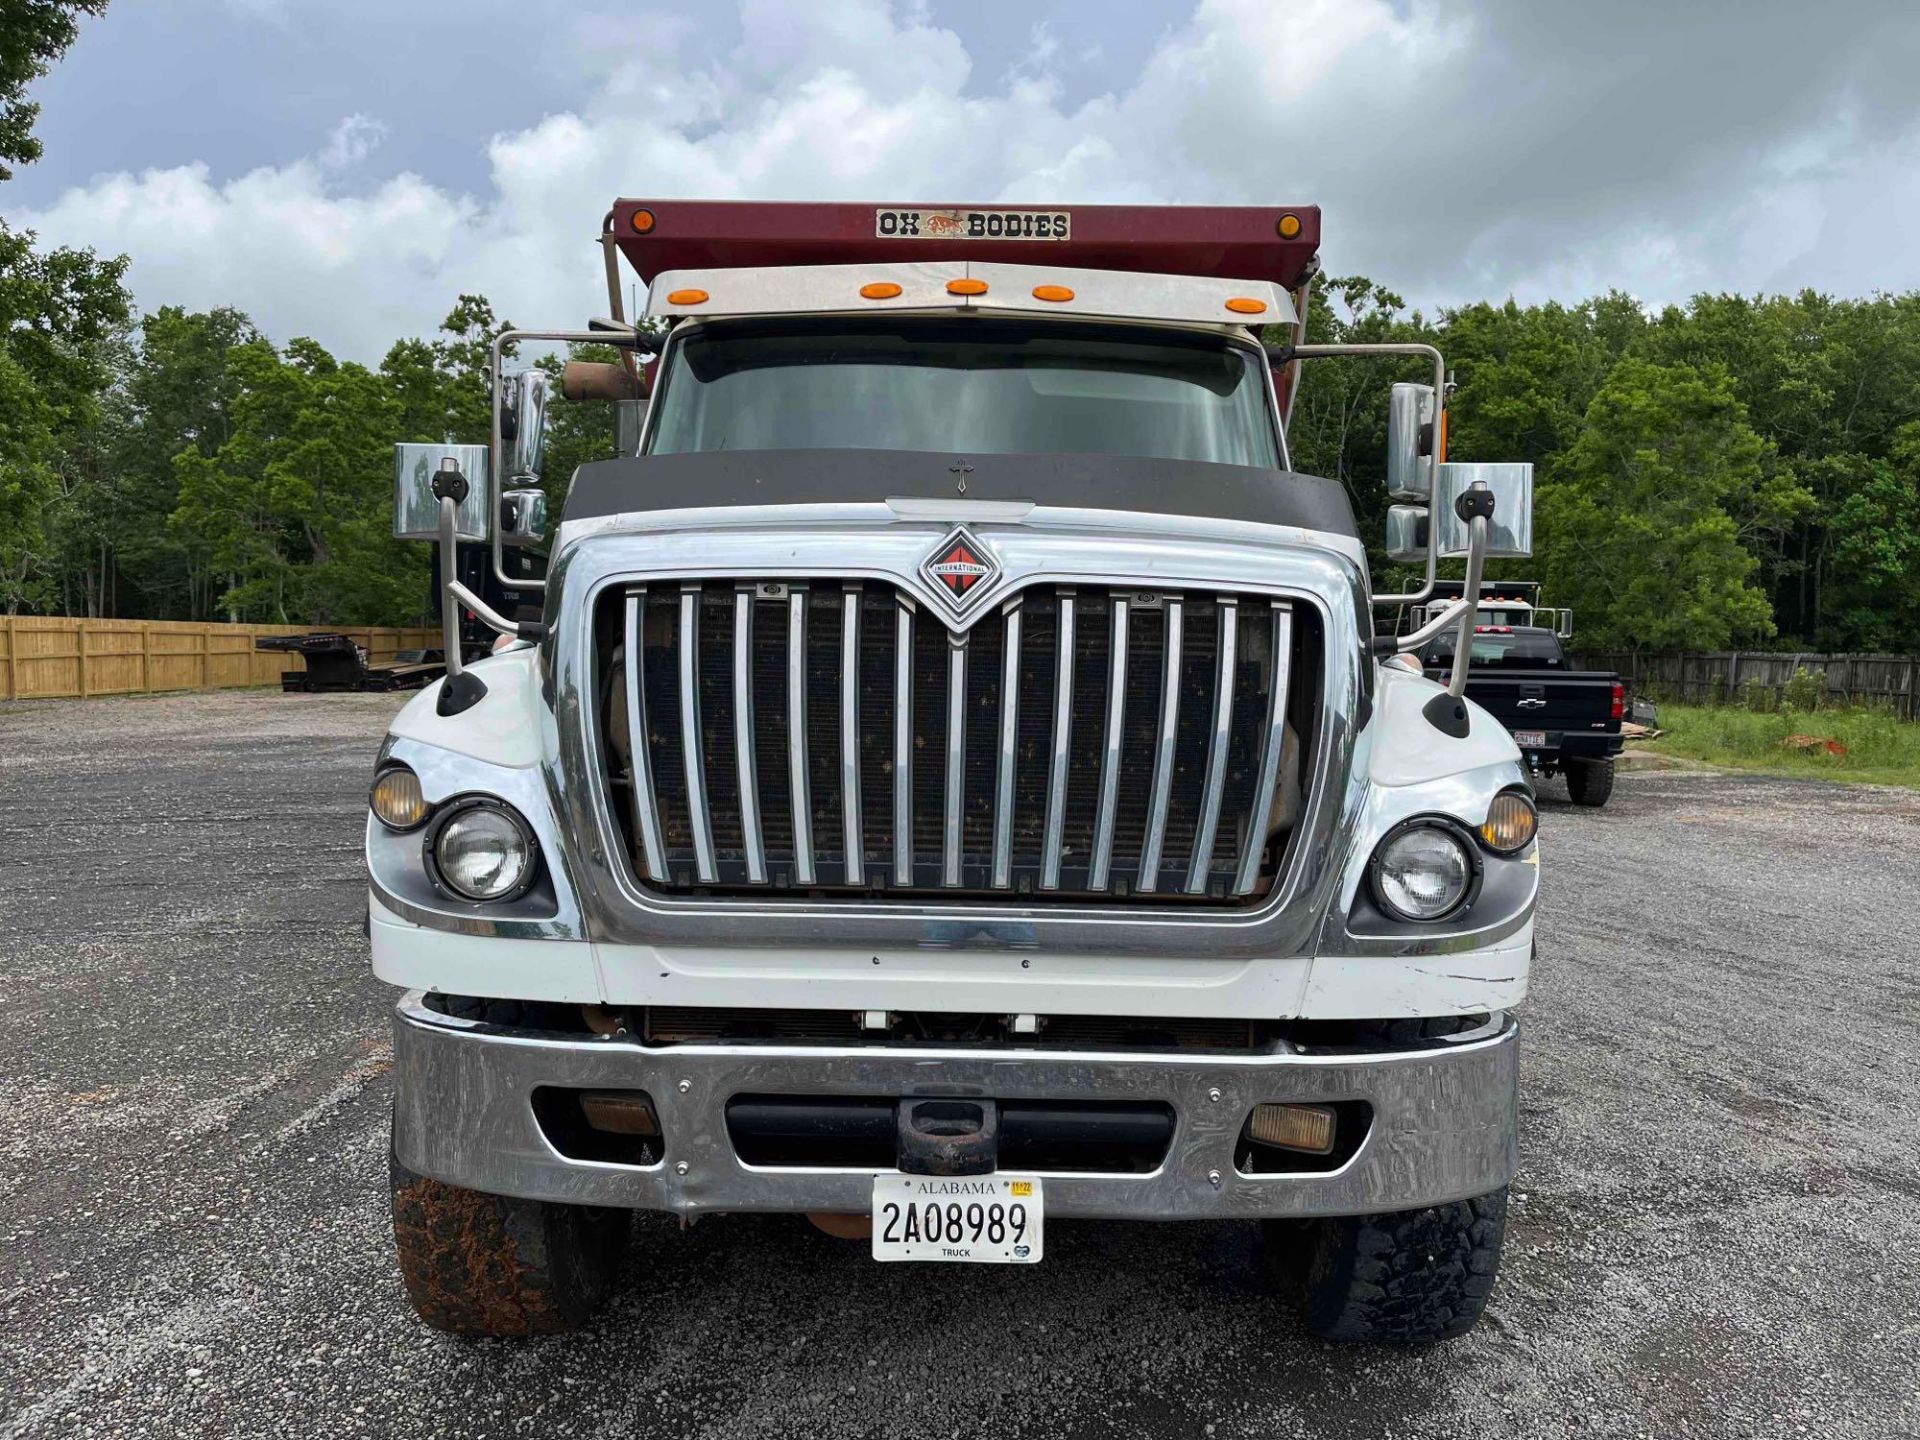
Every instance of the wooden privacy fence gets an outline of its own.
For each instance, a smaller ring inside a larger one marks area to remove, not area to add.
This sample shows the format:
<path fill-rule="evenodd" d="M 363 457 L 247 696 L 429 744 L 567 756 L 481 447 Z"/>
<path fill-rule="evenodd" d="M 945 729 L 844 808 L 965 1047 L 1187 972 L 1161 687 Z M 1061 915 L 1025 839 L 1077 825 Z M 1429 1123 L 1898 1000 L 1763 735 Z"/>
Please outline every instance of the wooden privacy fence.
<path fill-rule="evenodd" d="M 0 615 L 0 700 L 80 697 L 278 685 L 282 671 L 305 669 L 299 653 L 256 652 L 255 639 L 268 636 L 303 635 L 323 627 Z M 399 650 L 437 647 L 440 633 L 432 628 L 342 627 L 338 630 L 369 651 L 369 664 L 390 663 Z"/>
<path fill-rule="evenodd" d="M 1701 703 L 1748 703 L 1757 695 L 1767 696 L 1776 707 L 1788 682 L 1802 669 L 1818 677 L 1823 700 L 1883 706 L 1906 720 L 1920 720 L 1920 655 L 1721 651 L 1638 654 L 1631 652 L 1584 652 L 1575 658 L 1580 667 L 1618 671 L 1625 679 L 1630 693 Z"/>

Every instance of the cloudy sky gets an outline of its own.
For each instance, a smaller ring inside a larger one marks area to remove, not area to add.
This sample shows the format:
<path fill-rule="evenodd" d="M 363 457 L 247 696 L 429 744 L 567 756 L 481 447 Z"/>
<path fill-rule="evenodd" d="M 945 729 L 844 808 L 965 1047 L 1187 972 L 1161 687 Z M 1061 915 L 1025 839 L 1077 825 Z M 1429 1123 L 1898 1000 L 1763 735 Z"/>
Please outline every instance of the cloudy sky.
<path fill-rule="evenodd" d="M 662 0 L 115 0 L 37 91 L 48 157 L 0 188 L 0 214 L 51 242 L 128 252 L 141 306 L 237 304 L 278 338 L 307 333 L 346 354 L 374 361 L 395 336 L 429 332 L 459 291 L 483 292 L 519 324 L 575 324 L 606 308 L 593 236 L 613 196 L 1180 203 L 1320 203 L 1329 270 L 1373 275 L 1423 305 L 1480 297 L 1573 298 L 1617 286 L 1655 304 L 1704 289 L 1870 291 L 1920 288 L 1920 5 L 1913 0 L 1461 0 Z"/>

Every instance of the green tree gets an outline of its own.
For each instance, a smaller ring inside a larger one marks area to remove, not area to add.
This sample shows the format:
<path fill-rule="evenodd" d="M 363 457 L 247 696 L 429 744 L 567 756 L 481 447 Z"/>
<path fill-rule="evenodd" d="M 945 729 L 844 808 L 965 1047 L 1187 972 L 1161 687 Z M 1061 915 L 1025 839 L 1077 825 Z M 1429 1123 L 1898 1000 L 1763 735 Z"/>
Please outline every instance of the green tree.
<path fill-rule="evenodd" d="M 1830 518 L 1832 572 L 1827 589 L 1830 628 L 1860 649 L 1899 651 L 1912 648 L 1913 617 L 1920 614 L 1920 422 L 1910 422 L 1897 432 L 1889 459 L 1870 462 L 1864 482 L 1854 487 Z"/>
<path fill-rule="evenodd" d="M 1763 487 L 1765 443 L 1752 428 L 1726 374 L 1628 357 L 1617 363 L 1587 409 L 1580 432 L 1538 492 L 1537 532 L 1541 567 L 1557 603 L 1575 606 L 1586 643 L 1644 648 L 1719 648 L 1738 638 L 1765 637 L 1774 630 L 1766 595 L 1751 583 L 1757 560 L 1743 545 L 1733 513 Z"/>
<path fill-rule="evenodd" d="M 296 339 L 281 353 L 262 339 L 235 347 L 227 358 L 237 388 L 229 437 L 209 454 L 190 446 L 175 456 L 179 498 L 173 524 L 205 542 L 214 571 L 226 580 L 218 606 L 233 618 L 326 624 L 389 623 L 419 618 L 424 602 L 426 557 L 390 538 L 391 445 L 399 408 L 384 377 L 355 364 L 342 364 L 312 340 Z"/>
<path fill-rule="evenodd" d="M 105 11 L 107 0 L 9 0 L 0 11 L 0 181 L 13 178 L 12 166 L 39 160 L 43 148 L 33 132 L 40 106 L 24 99 L 25 91 L 33 81 L 44 76 L 75 40 L 80 15 L 99 16 Z"/>
<path fill-rule="evenodd" d="M 408 338 L 394 344 L 383 359 L 379 370 L 398 409 L 394 441 L 487 444 L 491 431 L 487 369 L 493 337 L 512 327 L 510 322 L 498 320 L 487 298 L 463 294 L 441 324 L 438 339 Z M 504 358 L 512 359 L 518 347 L 504 347 Z"/>
<path fill-rule="evenodd" d="M 60 592 L 55 556 L 60 544 L 47 525 L 72 476 L 71 447 L 98 416 L 100 397 L 112 377 L 111 358 L 127 320 L 129 303 L 122 281 L 126 258 L 100 260 L 88 250 L 36 251 L 31 233 L 10 231 L 0 222 L 0 578 L 0 608 L 12 613 L 24 604 L 44 605 Z"/>

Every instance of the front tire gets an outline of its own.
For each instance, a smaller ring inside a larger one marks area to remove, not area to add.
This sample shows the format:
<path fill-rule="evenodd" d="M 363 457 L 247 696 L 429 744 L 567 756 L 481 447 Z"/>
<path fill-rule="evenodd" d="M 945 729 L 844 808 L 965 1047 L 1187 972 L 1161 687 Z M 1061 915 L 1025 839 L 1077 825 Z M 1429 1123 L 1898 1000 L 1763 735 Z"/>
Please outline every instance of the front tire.
<path fill-rule="evenodd" d="M 1591 807 L 1603 806 L 1611 794 L 1615 776 L 1615 760 L 1610 758 L 1568 762 L 1566 774 L 1570 798 L 1574 804 Z"/>
<path fill-rule="evenodd" d="M 1266 1221 L 1263 1225 L 1269 1256 L 1281 1284 L 1298 1304 L 1307 1329 L 1323 1339 L 1418 1346 L 1460 1336 L 1479 1320 L 1495 1279 L 1504 1236 L 1508 1191 L 1504 1187 L 1487 1195 L 1415 1211 L 1303 1221 Z"/>
<path fill-rule="evenodd" d="M 390 1154 L 390 1181 L 394 1238 L 404 1285 L 416 1314 L 433 1329 L 468 1336 L 524 1336 L 565 1332 L 585 1323 L 613 1288 L 632 1221 L 626 1210 L 525 1200 L 465 1189 L 416 1174 Z"/>

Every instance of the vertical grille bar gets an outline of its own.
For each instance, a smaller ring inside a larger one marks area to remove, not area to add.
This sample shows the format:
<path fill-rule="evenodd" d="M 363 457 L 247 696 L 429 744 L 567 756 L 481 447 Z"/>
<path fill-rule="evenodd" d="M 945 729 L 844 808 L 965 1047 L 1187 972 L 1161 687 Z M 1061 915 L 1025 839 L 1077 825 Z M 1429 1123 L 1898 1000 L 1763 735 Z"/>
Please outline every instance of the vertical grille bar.
<path fill-rule="evenodd" d="M 1164 668 L 1159 726 L 1156 739 L 1152 788 L 1137 886 L 1138 891 L 1150 892 L 1156 889 L 1167 822 L 1178 717 L 1183 631 L 1183 602 L 1171 596 L 1166 600 Z"/>
<path fill-rule="evenodd" d="M 943 883 L 949 887 L 961 884 L 962 870 L 967 649 L 965 635 L 949 638 L 949 665 L 946 761 L 943 825 Z"/>
<path fill-rule="evenodd" d="M 1272 602 L 1272 652 L 1268 724 L 1248 824 L 1245 844 L 1235 880 L 1233 895 L 1245 896 L 1254 890 L 1280 769 L 1290 677 L 1291 641 L 1291 609 L 1285 601 Z"/>
<path fill-rule="evenodd" d="M 1235 659 L 1238 605 L 1231 597 L 1221 597 L 1219 604 L 1219 636 L 1212 730 L 1200 815 L 1186 886 L 1187 894 L 1204 894 L 1212 859 L 1226 775 L 1236 663 Z"/>
<path fill-rule="evenodd" d="M 1014 781 L 1018 712 L 1018 687 L 1020 660 L 1021 608 L 1017 602 L 1006 609 L 1005 624 L 998 765 L 995 803 L 992 883 L 995 888 L 1008 888 L 1011 884 L 1012 836 L 1014 800 Z"/>
<path fill-rule="evenodd" d="M 1075 641 L 1075 598 L 1073 592 L 1062 590 L 1059 602 L 1055 711 L 1043 847 L 1041 889 L 1059 888 L 1067 785 Z"/>
<path fill-rule="evenodd" d="M 807 743 L 806 590 L 797 587 L 790 591 L 788 613 L 788 705 L 789 773 L 794 834 L 796 882 L 810 886 L 815 880 Z"/>
<path fill-rule="evenodd" d="M 651 771 L 651 745 L 648 735 L 642 677 L 643 614 L 646 601 L 645 588 L 630 590 L 626 596 L 624 650 L 626 667 L 625 694 L 631 767 L 630 801 L 635 829 L 641 840 L 648 879 L 663 882 L 669 878 Z"/>
<path fill-rule="evenodd" d="M 893 797 L 894 803 L 894 880 L 897 885 L 911 886 L 913 881 L 914 844 L 913 840 L 912 757 L 914 735 L 912 697 L 913 655 L 913 609 L 905 597 L 900 597 L 896 608 L 896 640 Z"/>
<path fill-rule="evenodd" d="M 841 773 L 845 868 L 845 882 L 854 885 L 864 884 L 864 845 L 860 791 L 859 651 L 859 610 L 862 590 L 856 584 L 844 590 L 841 659 Z"/>
<path fill-rule="evenodd" d="M 1117 592 L 1112 595 L 1112 631 L 1107 712 L 1100 787 L 1088 887 L 1095 892 L 1108 888 L 1113 844 L 1126 691 L 1129 608 L 1127 595 Z"/>
<path fill-rule="evenodd" d="M 698 690 L 699 668 L 698 658 L 701 594 L 699 586 L 684 586 L 680 594 L 679 678 L 682 742 L 690 818 L 698 879 L 703 883 L 714 883 L 717 877 L 710 816 L 707 799 L 699 717 Z"/>
<path fill-rule="evenodd" d="M 750 883 L 763 884 L 767 879 L 764 842 L 759 805 L 753 717 L 753 659 L 752 628 L 754 589 L 748 587 L 736 590 L 733 638 L 733 694 L 735 747 L 745 856 Z"/>

